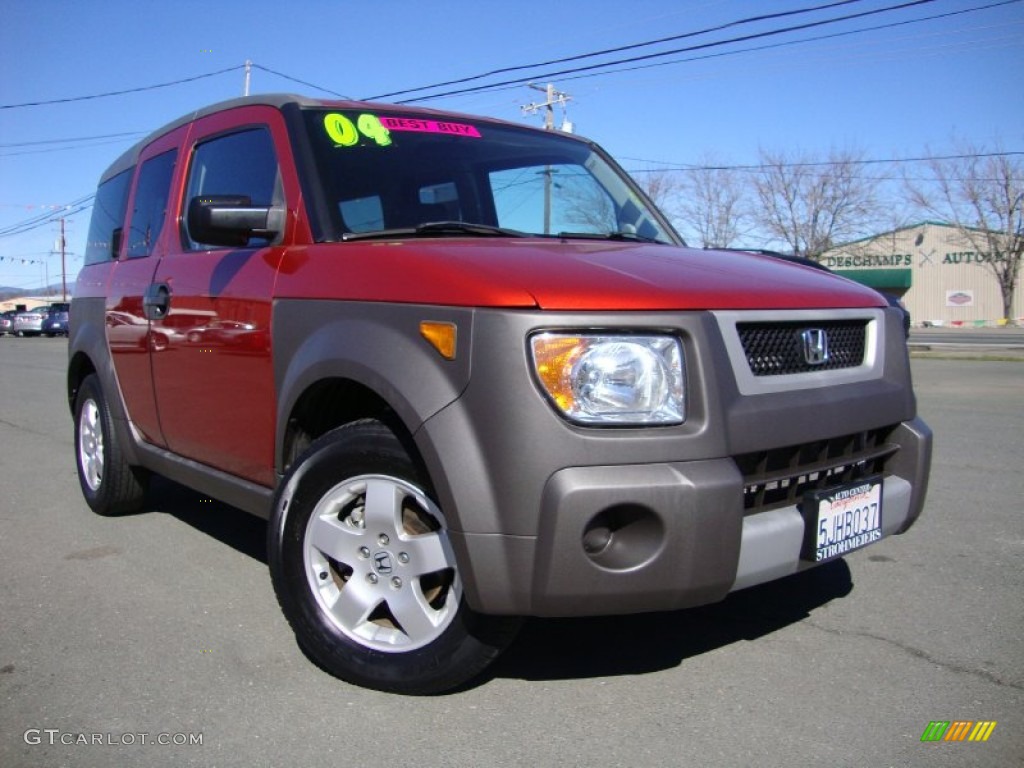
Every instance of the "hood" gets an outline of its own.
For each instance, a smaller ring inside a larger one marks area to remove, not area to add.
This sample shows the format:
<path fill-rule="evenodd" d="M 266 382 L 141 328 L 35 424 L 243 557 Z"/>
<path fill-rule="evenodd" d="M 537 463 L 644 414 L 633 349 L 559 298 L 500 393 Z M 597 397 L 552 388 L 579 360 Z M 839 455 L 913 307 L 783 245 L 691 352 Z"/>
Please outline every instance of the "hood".
<path fill-rule="evenodd" d="M 320 275 L 316 285 L 304 287 L 308 298 L 323 293 L 325 298 L 475 306 L 528 307 L 569 311 L 850 308 L 885 306 L 885 302 L 875 291 L 830 273 L 755 254 L 698 250 L 664 245 L 548 239 L 442 238 L 426 240 L 369 241 L 311 246 L 294 255 L 300 261 L 281 264 L 282 289 L 301 275 Z M 316 270 L 302 269 L 307 259 L 321 262 Z M 336 267 L 338 280 L 325 280 L 323 270 L 334 272 Z"/>

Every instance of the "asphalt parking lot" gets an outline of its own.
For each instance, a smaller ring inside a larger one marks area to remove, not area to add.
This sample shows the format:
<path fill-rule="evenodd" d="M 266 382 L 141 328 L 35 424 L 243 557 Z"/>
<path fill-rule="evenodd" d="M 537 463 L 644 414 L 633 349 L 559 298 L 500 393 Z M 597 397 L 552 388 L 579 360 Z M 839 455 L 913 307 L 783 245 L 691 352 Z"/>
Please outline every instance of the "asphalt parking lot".
<path fill-rule="evenodd" d="M 453 695 L 411 699 L 351 687 L 319 671 L 299 650 L 276 604 L 265 563 L 263 522 L 165 481 L 153 484 L 149 512 L 118 520 L 93 516 L 79 495 L 72 451 L 72 423 L 63 393 L 65 340 L 2 338 L 0 342 L 0 762 L 2 766 L 439 766 L 526 765 L 534 766 L 1010 766 L 1024 763 L 1024 514 L 1024 363 L 914 358 L 913 368 L 921 413 L 937 434 L 926 513 L 912 530 L 812 572 L 733 595 L 721 604 L 685 612 L 604 619 L 530 621 L 514 646 L 483 680 Z M 987 742 L 921 742 L 931 721 L 996 722 Z"/>

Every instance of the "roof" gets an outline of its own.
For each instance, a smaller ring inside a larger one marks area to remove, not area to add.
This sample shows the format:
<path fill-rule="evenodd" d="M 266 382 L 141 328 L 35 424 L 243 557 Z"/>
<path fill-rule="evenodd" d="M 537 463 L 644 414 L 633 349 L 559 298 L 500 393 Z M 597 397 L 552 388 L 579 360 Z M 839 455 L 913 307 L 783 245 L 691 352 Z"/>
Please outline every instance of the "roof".
<path fill-rule="evenodd" d="M 182 116 L 153 131 L 128 149 L 111 164 L 102 175 L 100 183 L 135 165 L 143 148 L 155 139 L 183 125 L 205 116 L 233 108 L 258 105 L 275 107 L 279 109 L 286 104 L 295 103 L 302 105 L 317 105 L 322 103 L 299 95 L 282 93 L 241 97 L 212 104 Z"/>
<path fill-rule="evenodd" d="M 290 93 L 271 93 L 240 97 L 215 103 L 186 114 L 158 128 L 129 148 L 110 165 L 101 176 L 100 183 L 134 166 L 142 150 L 155 139 L 199 118 L 231 109 L 248 106 L 267 106 L 280 109 L 288 105 L 296 105 L 300 107 L 324 107 L 342 109 L 366 109 L 370 107 L 376 110 L 381 108 L 399 110 L 406 114 L 442 117 L 459 117 L 476 121 L 516 126 L 525 130 L 540 131 L 538 128 L 482 116 L 423 107 L 413 107 L 388 103 L 347 100 L 330 100 L 318 99 Z M 590 144 L 590 140 L 579 136 L 563 134 L 579 141 Z"/>

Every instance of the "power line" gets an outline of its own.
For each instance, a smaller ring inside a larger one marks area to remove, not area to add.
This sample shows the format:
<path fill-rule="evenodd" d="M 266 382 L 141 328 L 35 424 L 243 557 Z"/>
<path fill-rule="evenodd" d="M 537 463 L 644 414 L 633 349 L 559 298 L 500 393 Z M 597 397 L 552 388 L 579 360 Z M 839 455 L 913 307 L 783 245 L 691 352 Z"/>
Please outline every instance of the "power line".
<path fill-rule="evenodd" d="M 187 78 L 145 86 L 95 94 L 23 103 L 0 105 L 0 109 L 10 109 L 67 103 L 83 101 L 154 90 L 195 81 L 243 69 L 245 65 L 237 65 L 232 67 Z"/>
<path fill-rule="evenodd" d="M 84 140 L 78 143 L 70 146 L 30 149 L 12 152 L 0 152 L 0 157 L 11 157 L 35 154 L 74 150 L 99 147 L 111 144 L 123 143 L 125 139 L 110 139 L 101 141 L 89 142 Z M 146 135 L 146 132 L 139 132 L 134 136 L 141 136 Z"/>
<path fill-rule="evenodd" d="M 662 62 L 658 62 L 607 70 L 602 72 L 593 72 L 559 77 L 560 81 L 570 81 L 686 63 L 792 46 L 812 42 L 882 30 L 971 13 L 1022 2 L 1022 0 L 1003 0 L 990 4 L 907 20 L 883 24 L 847 31 L 820 35 L 799 39 L 689 57 Z M 523 80 L 515 80 L 500 84 L 493 84 L 470 89 L 477 92 L 507 90 L 523 86 Z M 453 95 L 445 93 L 397 103 L 410 103 Z M 610 62 L 603 66 L 611 66 L 618 62 Z M 542 74 L 537 80 L 547 76 Z"/>
<path fill-rule="evenodd" d="M 819 21 L 805 23 L 757 33 L 660 52 L 625 58 L 613 61 L 560 70 L 531 76 L 529 80 L 551 80 L 574 74 L 630 63 L 649 60 L 662 57 L 770 37 L 791 32 L 818 27 L 931 3 L 936 0 L 910 0 L 908 2 Z M 422 96 L 398 101 L 399 104 L 410 104 L 450 96 L 483 91 L 511 85 L 517 85 L 523 83 L 523 77 L 494 83 L 452 90 L 426 96 Z M 1021 0 L 1006 0 L 1006 2 L 1018 2 Z"/>
<path fill-rule="evenodd" d="M 589 74 L 577 74 L 608 67 L 777 35 L 931 3 L 937 0 L 911 0 L 896 5 L 719 41 L 532 76 L 525 79 L 536 80 L 555 78 L 576 79 L 734 54 L 784 46 L 877 30 L 959 15 L 1017 3 L 1023 0 L 1004 0 L 986 5 L 878 26 L 729 52 Z M 863 1 L 859 0 L 839 0 L 831 3 L 783 12 L 750 17 L 692 32 L 531 64 L 510 66 L 471 76 L 363 98 L 372 100 L 469 82 L 504 73 L 560 63 L 565 63 L 697 36 L 759 21 L 807 13 Z M 243 69 L 244 64 L 177 80 L 96 94 L 0 105 L 0 110 L 76 102 L 149 91 L 191 82 Z M 524 80 L 520 78 L 404 100 L 396 103 L 405 104 L 523 84 Z M 253 67 L 282 78 L 345 99 L 352 97 L 252 62 Z M 59 143 L 65 140 L 0 144 L 0 147 L 28 146 L 32 144 Z M 81 138 L 83 140 L 134 135 L 127 133 Z"/>
<path fill-rule="evenodd" d="M 143 132 L 127 132 L 121 133 L 59 139 L 53 139 L 24 142 L 4 143 L 0 143 L 0 148 L 18 147 L 38 145 L 77 142 L 82 141 L 114 138 L 136 136 Z"/>
<path fill-rule="evenodd" d="M 953 11 L 907 20 L 877 25 L 854 30 L 826 34 L 795 40 L 786 41 L 728 51 L 707 54 L 668 61 L 645 64 L 599 72 L 562 77 L 561 80 L 568 81 L 619 73 L 705 60 L 790 46 L 893 28 L 961 15 L 1021 2 L 1023 0 L 1002 0 L 987 5 Z"/>
<path fill-rule="evenodd" d="M 705 171 L 762 171 L 770 168 L 783 167 L 788 168 L 811 167 L 821 167 L 835 165 L 834 161 L 819 161 L 726 165 L 701 165 L 651 160 L 640 158 L 622 157 L 623 160 L 647 163 L 667 167 L 630 170 L 629 174 L 642 173 Z M 888 158 L 850 159 L 841 161 L 845 165 L 863 165 L 896 164 L 956 160 L 971 160 L 998 157 L 1024 156 L 1024 150 L 1017 151 L 959 154 L 902 158 Z"/>
<path fill-rule="evenodd" d="M 17 235 L 34 230 L 58 220 L 62 217 L 68 217 L 84 211 L 91 207 L 95 194 L 90 194 L 79 198 L 58 209 L 43 213 L 0 229 L 0 237 Z"/>
<path fill-rule="evenodd" d="M 779 47 L 873 31 L 979 11 L 1016 3 L 1023 0 L 1004 0 L 976 7 L 861 29 L 703 56 L 594 73 L 589 71 L 619 65 L 772 36 L 931 3 L 937 0 L 912 0 L 896 5 L 714 42 L 568 69 L 529 77 L 530 81 L 558 77 L 569 80 L 615 73 Z M 759 21 L 807 13 L 863 1 L 859 0 L 839 0 L 827 4 L 789 11 L 750 17 L 692 32 L 531 64 L 510 66 L 471 76 L 363 98 L 373 100 L 473 81 L 499 74 L 553 64 L 570 62 L 692 37 Z M 148 91 L 196 81 L 246 68 L 244 64 L 173 81 L 95 94 L 23 103 L 0 105 L 0 109 L 12 109 L 25 107 L 69 103 Z M 399 101 L 400 105 L 450 96 L 520 85 L 524 79 L 515 79 Z M 252 62 L 251 66 L 278 77 L 345 99 L 352 97 Z M 56 139 L 46 141 L 0 144 L 0 148 L 69 141 Z M 92 137 L 81 137 L 80 141 L 140 134 L 126 133 Z M 26 153 L 6 153 L 5 157 Z"/>
<path fill-rule="evenodd" d="M 246 68 L 244 64 L 181 79 L 149 85 L 94 94 L 38 101 L 0 105 L 0 109 L 12 109 L 35 106 L 51 105 L 84 101 L 148 91 L 188 83 Z M 288 75 L 252 62 L 252 67 L 293 82 L 325 92 L 343 99 L 353 98 L 332 90 Z M 29 142 L 9 144 L 0 144 L 2 147 L 25 146 L 32 144 L 57 143 L 64 140 L 50 140 L 46 142 Z M 129 136 L 134 134 L 126 133 L 84 138 L 110 138 L 118 136 Z"/>
<path fill-rule="evenodd" d="M 430 89 L 461 84 L 489 77 L 526 69 L 571 62 L 640 48 L 697 36 L 751 23 L 807 13 L 863 1 L 861 0 L 838 0 L 840 1 L 812 7 L 750 17 L 733 21 L 699 30 L 643 42 L 625 45 L 577 55 L 528 64 L 503 67 L 479 74 L 442 82 L 427 86 L 423 86 L 367 97 L 367 100 L 383 99 Z"/>
<path fill-rule="evenodd" d="M 310 83 L 270 69 L 252 62 L 252 67 L 293 82 L 322 91 L 346 100 L 353 100 L 352 97 L 342 94 L 336 92 L 327 88 Z"/>

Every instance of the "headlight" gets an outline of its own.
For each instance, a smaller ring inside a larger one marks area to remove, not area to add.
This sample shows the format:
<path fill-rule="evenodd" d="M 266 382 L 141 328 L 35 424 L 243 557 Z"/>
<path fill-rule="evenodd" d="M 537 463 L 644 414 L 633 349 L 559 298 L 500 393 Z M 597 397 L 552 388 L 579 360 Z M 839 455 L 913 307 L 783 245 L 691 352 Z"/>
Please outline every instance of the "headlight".
<path fill-rule="evenodd" d="M 531 337 L 534 370 L 547 395 L 562 414 L 572 421 L 585 424 L 648 425 L 681 424 L 685 419 L 683 359 L 680 341 L 670 336 L 582 335 L 543 333 Z"/>

